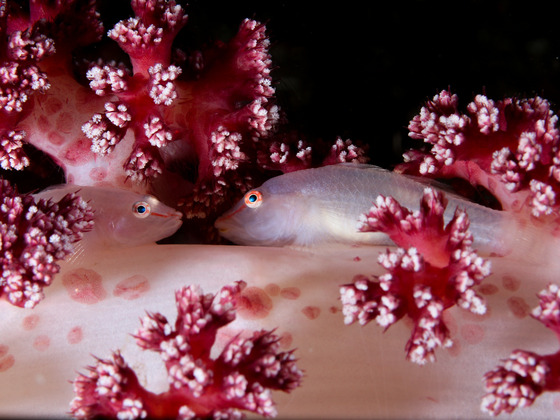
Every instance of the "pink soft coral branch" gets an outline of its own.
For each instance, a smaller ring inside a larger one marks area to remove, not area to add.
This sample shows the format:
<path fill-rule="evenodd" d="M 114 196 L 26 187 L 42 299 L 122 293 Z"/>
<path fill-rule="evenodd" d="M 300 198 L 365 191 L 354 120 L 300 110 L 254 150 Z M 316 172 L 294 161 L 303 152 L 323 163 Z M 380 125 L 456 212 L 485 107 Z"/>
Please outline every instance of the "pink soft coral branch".
<path fill-rule="evenodd" d="M 560 189 L 558 173 L 560 134 L 557 127 L 558 118 L 550 108 L 549 102 L 539 97 L 528 99 L 507 99 L 495 102 L 483 95 L 478 95 L 467 107 L 467 113 L 461 113 L 458 108 L 458 97 L 443 90 L 424 106 L 421 111 L 409 124 L 410 137 L 424 141 L 427 147 L 425 152 L 411 150 L 404 155 L 406 163 L 399 166 L 398 170 L 432 177 L 453 178 L 463 178 L 475 186 L 479 185 L 489 190 L 500 202 L 504 210 L 529 212 L 538 217 L 551 215 L 555 220 L 558 216 L 558 204 L 556 196 Z"/>
<path fill-rule="evenodd" d="M 204 295 L 199 288 L 192 286 L 186 287 L 176 292 L 177 317 L 174 326 L 160 313 L 149 314 L 141 321 L 142 325 L 136 334 L 137 343 L 141 348 L 159 353 L 167 369 L 170 389 L 166 392 L 157 395 L 148 391 L 141 386 L 135 373 L 126 363 L 119 352 L 115 352 L 111 359 L 103 360 L 99 359 L 88 375 L 80 375 L 74 383 L 76 395 L 71 405 L 71 413 L 78 418 L 107 417 L 192 418 L 242 418 L 242 409 L 268 417 L 276 416 L 276 409 L 270 394 L 271 390 L 291 391 L 301 383 L 302 373 L 296 366 L 293 351 L 279 352 L 279 339 L 272 332 L 258 331 L 247 337 L 236 336 L 228 342 L 216 359 L 210 356 L 218 331 L 234 320 L 236 301 L 246 283 L 238 282 L 233 285 L 223 287 L 216 295 L 210 294 Z"/>
<path fill-rule="evenodd" d="M 481 406 L 483 411 L 496 415 L 503 413 L 511 413 L 517 408 L 530 406 L 541 393 L 548 391 L 560 391 L 560 351 L 554 354 L 542 356 L 533 352 L 522 350 L 515 350 L 507 359 L 503 360 L 497 368 L 485 374 L 484 379 L 487 394 L 483 398 Z M 534 309 L 531 315 L 550 329 L 560 338 L 560 288 L 554 284 L 550 284 L 547 288 L 539 293 L 539 306 Z"/>
<path fill-rule="evenodd" d="M 51 284 L 54 277 L 60 270 L 59 262 L 74 251 L 73 244 L 81 239 L 84 233 L 92 229 L 94 216 L 92 210 L 85 201 L 75 194 L 67 194 L 58 202 L 42 199 L 35 201 L 31 195 L 20 195 L 7 181 L 3 180 L 0 183 L 0 263 L 1 274 L 0 281 L 0 297 L 6 297 L 11 304 L 31 309 L 43 299 L 43 288 Z"/>
<path fill-rule="evenodd" d="M 472 237 L 468 231 L 469 222 L 465 212 L 457 209 L 451 221 L 444 227 L 443 216 L 447 203 L 443 193 L 427 188 L 421 201 L 419 213 L 412 213 L 390 197 L 379 196 L 375 204 L 363 218 L 361 230 L 386 232 L 399 247 L 393 251 L 389 250 L 379 255 L 378 262 L 389 272 L 373 281 L 364 276 L 357 276 L 353 284 L 343 285 L 340 289 L 346 325 L 358 321 L 362 326 L 373 320 L 386 329 L 404 316 L 409 316 L 414 322 L 412 335 L 406 346 L 407 358 L 416 363 L 422 364 L 435 361 L 434 350 L 439 347 L 448 347 L 452 345 L 449 331 L 442 316 L 445 309 L 457 305 L 476 314 L 486 313 L 485 301 L 472 289 L 490 274 L 490 262 L 479 257 L 471 247 Z"/>
<path fill-rule="evenodd" d="M 132 0 L 131 5 L 136 16 L 127 20 L 118 22 L 113 29 L 108 32 L 108 36 L 118 42 L 121 47 L 131 58 L 134 74 L 142 74 L 146 77 L 155 62 L 166 66 L 171 60 L 171 45 L 179 30 L 185 25 L 187 18 L 181 6 L 174 1 L 142 0 Z"/>
<path fill-rule="evenodd" d="M 109 59 L 87 60 L 76 68 L 73 62 L 76 48 L 99 41 L 103 30 L 93 2 L 44 3 L 35 1 L 30 7 L 30 16 L 3 15 L 3 29 L 11 41 L 0 52 L 0 60 L 6 60 L 0 92 L 5 117 L 0 124 L 2 147 L 0 158 L 4 168 L 21 169 L 30 163 L 21 146 L 26 142 L 51 155 L 64 170 L 67 182 L 85 185 L 111 184 L 139 191 L 150 191 L 173 206 L 183 205 L 183 211 L 187 218 L 208 218 L 208 226 L 217 215 L 224 212 L 241 194 L 263 178 L 263 170 L 289 171 L 308 167 L 345 161 L 365 161 L 363 151 L 348 140 L 337 139 L 334 145 L 313 148 L 304 141 L 296 141 L 279 131 L 281 112 L 275 101 L 275 90 L 271 75 L 270 43 L 264 25 L 248 18 L 241 23 L 238 33 L 228 43 L 218 42 L 188 55 L 174 50 L 173 42 L 188 20 L 183 8 L 173 1 L 153 0 L 134 0 L 131 5 L 135 16 L 117 23 L 107 34 L 130 57 L 131 65 Z M 92 92 L 87 92 L 74 76 L 75 71 L 85 71 Z M 27 100 L 32 92 L 45 92 L 31 103 Z"/>

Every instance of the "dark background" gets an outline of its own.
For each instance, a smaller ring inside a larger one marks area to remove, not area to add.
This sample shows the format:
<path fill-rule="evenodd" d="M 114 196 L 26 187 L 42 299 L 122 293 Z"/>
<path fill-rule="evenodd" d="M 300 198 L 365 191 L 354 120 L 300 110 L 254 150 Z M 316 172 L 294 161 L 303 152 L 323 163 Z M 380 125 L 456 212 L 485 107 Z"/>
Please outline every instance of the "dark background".
<path fill-rule="evenodd" d="M 324 1 L 264 1 L 216 2 L 205 0 L 194 0 L 186 7 L 190 17 L 186 30 L 193 44 L 215 39 L 227 40 L 233 36 L 243 18 L 247 17 L 266 22 L 272 45 L 271 50 L 279 104 L 283 107 L 291 124 L 312 139 L 317 136 L 332 142 L 337 135 L 370 144 L 369 155 L 374 163 L 387 167 L 400 162 L 403 149 L 410 146 L 406 128 L 410 119 L 419 111 L 424 101 L 445 88 L 459 95 L 461 107 L 465 107 L 476 94 L 483 93 L 496 100 L 509 96 L 526 97 L 539 95 L 551 100 L 554 111 L 560 108 L 560 28 L 558 15 L 550 9 L 553 2 L 479 1 L 355 1 L 333 2 L 329 8 Z"/>

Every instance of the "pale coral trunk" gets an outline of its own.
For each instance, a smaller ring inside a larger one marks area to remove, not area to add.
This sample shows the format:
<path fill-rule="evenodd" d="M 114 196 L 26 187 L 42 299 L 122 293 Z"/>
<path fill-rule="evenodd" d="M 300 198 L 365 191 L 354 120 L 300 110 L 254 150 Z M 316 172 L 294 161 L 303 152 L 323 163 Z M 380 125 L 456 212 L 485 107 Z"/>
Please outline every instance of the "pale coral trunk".
<path fill-rule="evenodd" d="M 140 351 L 130 334 L 135 332 L 145 311 L 160 312 L 173 320 L 175 316 L 174 291 L 185 284 L 200 284 L 205 292 L 215 292 L 223 285 L 242 279 L 249 283 L 245 293 L 253 305 L 240 311 L 238 318 L 220 339 L 244 329 L 277 328 L 286 350 L 295 346 L 300 368 L 305 370 L 304 384 L 289 395 L 275 394 L 280 418 L 363 418 L 416 417 L 463 418 L 488 417 L 478 409 L 483 393 L 482 376 L 517 347 L 545 354 L 555 352 L 558 344 L 552 333 L 527 314 L 538 303 L 535 294 L 554 278 L 550 269 L 519 263 L 516 258 L 493 259 L 493 275 L 483 282 L 481 292 L 488 300 L 489 314 L 479 317 L 453 307 L 446 317 L 455 344 L 450 350 L 438 350 L 435 364 L 420 367 L 405 360 L 404 346 L 410 335 L 409 325 L 402 320 L 384 333 L 375 324 L 344 326 L 337 286 L 350 282 L 355 274 L 381 274 L 375 259 L 381 247 L 354 247 L 312 253 L 304 250 L 224 246 L 150 245 L 141 247 L 89 254 L 87 258 L 66 263 L 52 286 L 46 290 L 46 298 L 33 310 L 24 310 L 0 301 L 0 416 L 62 416 L 73 396 L 71 381 L 86 366 L 94 363 L 93 355 L 106 359 L 112 350 L 121 349 L 126 360 L 137 372 L 143 384 L 150 389 L 162 391 L 166 386 L 163 366 L 156 355 Z M 560 414 L 560 398 L 549 392 L 540 397 L 532 408 L 517 409 L 514 418 L 546 418 Z M 96 278 L 101 282 L 88 289 L 83 285 Z M 78 294 L 71 298 L 72 288 Z"/>

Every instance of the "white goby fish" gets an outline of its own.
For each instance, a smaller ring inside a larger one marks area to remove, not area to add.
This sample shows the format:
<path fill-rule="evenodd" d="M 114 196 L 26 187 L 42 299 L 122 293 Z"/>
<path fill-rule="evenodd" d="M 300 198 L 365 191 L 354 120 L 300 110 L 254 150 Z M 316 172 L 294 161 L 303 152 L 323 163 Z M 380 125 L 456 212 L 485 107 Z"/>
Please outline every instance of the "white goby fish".
<path fill-rule="evenodd" d="M 215 224 L 221 235 L 236 243 L 248 245 L 281 246 L 291 245 L 300 246 L 313 246 L 334 243 L 383 245 L 392 243 L 386 234 L 378 232 L 359 232 L 357 227 L 360 216 L 368 211 L 378 195 L 393 196 L 401 205 L 413 210 L 418 210 L 423 191 L 428 185 L 413 178 L 369 165 L 353 164 L 340 164 L 292 172 L 268 180 L 259 188 L 249 191 L 233 208 L 218 219 Z M 448 203 L 444 218 L 446 224 L 453 217 L 456 207 L 466 210 L 471 223 L 470 228 L 475 240 L 474 246 L 483 252 L 508 253 L 508 240 L 505 235 L 513 225 L 511 218 L 504 212 L 484 207 L 452 194 L 446 193 Z"/>
<path fill-rule="evenodd" d="M 52 199 L 57 202 L 66 194 L 75 193 L 87 202 L 94 209 L 94 226 L 92 231 L 85 233 L 83 238 L 78 244 L 79 248 L 91 249 L 96 247 L 135 246 L 152 243 L 169 236 L 176 232 L 182 224 L 181 213 L 162 203 L 153 196 L 145 194 L 140 194 L 127 190 L 109 187 L 81 186 L 66 184 L 48 188 L 32 196 L 36 199 Z"/>

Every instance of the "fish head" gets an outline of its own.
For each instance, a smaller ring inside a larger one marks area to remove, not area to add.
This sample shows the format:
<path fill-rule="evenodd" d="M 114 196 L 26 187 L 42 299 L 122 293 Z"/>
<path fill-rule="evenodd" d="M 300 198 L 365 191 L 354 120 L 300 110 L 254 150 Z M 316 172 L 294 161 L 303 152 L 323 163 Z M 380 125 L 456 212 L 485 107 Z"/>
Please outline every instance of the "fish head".
<path fill-rule="evenodd" d="M 166 205 L 153 196 L 113 187 L 99 186 L 81 186 L 70 184 L 53 186 L 33 195 L 35 199 L 51 200 L 57 202 L 64 196 L 71 193 L 81 197 L 92 209 L 94 213 L 94 224 L 93 229 L 85 234 L 81 242 L 81 247 L 90 246 L 94 247 L 134 246 L 152 243 L 169 236 L 176 232 L 182 224 L 182 214 L 174 209 Z"/>
<path fill-rule="evenodd" d="M 278 246 L 288 245 L 294 242 L 301 219 L 298 213 L 299 206 L 294 205 L 294 194 L 273 193 L 264 183 L 260 188 L 251 190 L 245 194 L 243 198 L 238 201 L 234 207 L 216 220 L 215 225 L 221 236 L 235 243 L 245 245 Z"/>
<path fill-rule="evenodd" d="M 130 191 L 115 189 L 99 189 L 93 192 L 84 193 L 84 199 L 89 200 L 94 210 L 95 229 L 99 229 L 99 234 L 104 236 L 105 241 L 117 245 L 133 246 L 156 242 L 171 235 L 177 231 L 182 223 L 182 214 L 161 202 L 156 198 L 150 195 L 137 193 Z"/>

